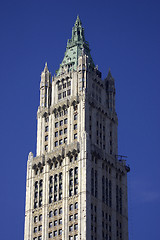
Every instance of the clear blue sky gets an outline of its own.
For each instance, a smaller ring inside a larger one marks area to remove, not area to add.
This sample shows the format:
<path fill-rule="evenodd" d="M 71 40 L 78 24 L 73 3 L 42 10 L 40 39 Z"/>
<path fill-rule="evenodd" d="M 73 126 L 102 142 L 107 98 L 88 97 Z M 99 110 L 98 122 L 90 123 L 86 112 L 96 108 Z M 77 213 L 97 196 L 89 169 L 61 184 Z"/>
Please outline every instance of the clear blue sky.
<path fill-rule="evenodd" d="M 94 62 L 98 65 L 103 77 L 106 77 L 109 67 L 116 82 L 116 107 L 119 119 L 119 154 L 127 155 L 131 171 L 128 175 L 129 201 L 129 230 L 130 240 L 159 240 L 160 208 L 160 143 L 159 139 L 160 133 L 160 100 L 159 96 L 160 88 L 160 1 L 152 0 L 117 0 L 93 1 L 87 0 L 76 1 L 32 0 L 22 1 L 0 0 L 0 81 L 1 85 L 0 102 L 1 115 L 0 122 L 0 139 L 1 145 L 0 170 L 0 239 L 7 240 L 23 240 L 26 164 L 28 153 L 36 150 L 36 114 L 39 103 L 39 91 L 40 75 L 46 61 L 48 62 L 49 70 L 54 74 L 62 60 L 64 55 L 67 39 L 71 37 L 71 30 L 78 13 L 85 29 L 85 37 L 90 44 L 91 52 Z"/>

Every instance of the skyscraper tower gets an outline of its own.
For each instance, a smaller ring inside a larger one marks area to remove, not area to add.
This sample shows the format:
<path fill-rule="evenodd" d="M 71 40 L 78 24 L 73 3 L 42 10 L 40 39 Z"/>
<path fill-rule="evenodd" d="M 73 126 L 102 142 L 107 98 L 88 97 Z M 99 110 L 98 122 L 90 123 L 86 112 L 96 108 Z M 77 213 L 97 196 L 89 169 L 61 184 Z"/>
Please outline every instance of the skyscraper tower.
<path fill-rule="evenodd" d="M 62 62 L 55 76 L 52 78 L 46 63 L 41 75 L 40 90 L 40 103 L 37 114 L 37 149 L 36 158 L 29 152 L 27 167 L 26 194 L 25 225 L 25 231 L 24 240 L 46 240 L 50 239 L 61 240 L 128 240 L 128 214 L 127 191 L 127 173 L 129 169 L 122 157 L 119 161 L 117 142 L 117 128 L 118 122 L 117 115 L 115 111 L 115 83 L 110 70 L 106 78 L 102 81 L 101 73 L 95 65 L 90 54 L 89 44 L 85 41 L 84 32 L 80 19 L 78 16 L 72 31 L 72 38 L 68 40 L 65 54 Z"/>

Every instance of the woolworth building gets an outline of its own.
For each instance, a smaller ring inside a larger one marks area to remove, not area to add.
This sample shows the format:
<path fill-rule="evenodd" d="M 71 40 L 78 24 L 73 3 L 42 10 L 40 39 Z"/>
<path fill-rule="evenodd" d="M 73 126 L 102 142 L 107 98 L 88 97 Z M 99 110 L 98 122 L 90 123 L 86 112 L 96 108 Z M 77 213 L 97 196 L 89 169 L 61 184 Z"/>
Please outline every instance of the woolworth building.
<path fill-rule="evenodd" d="M 37 113 L 37 149 L 35 158 L 30 151 L 28 158 L 27 167 L 26 192 L 25 223 L 25 229 L 24 240 L 128 240 L 128 213 L 127 190 L 127 173 L 130 170 L 123 157 L 120 158 L 118 154 L 117 137 L 117 131 L 118 121 L 115 109 L 115 83 L 110 70 L 106 78 L 102 81 L 101 73 L 95 65 L 91 57 L 89 45 L 84 36 L 84 30 L 81 22 L 78 16 L 72 30 L 72 37 L 68 40 L 66 49 L 63 60 L 54 77 L 52 76 L 46 63 L 41 75 L 40 88 L 40 103 Z"/>

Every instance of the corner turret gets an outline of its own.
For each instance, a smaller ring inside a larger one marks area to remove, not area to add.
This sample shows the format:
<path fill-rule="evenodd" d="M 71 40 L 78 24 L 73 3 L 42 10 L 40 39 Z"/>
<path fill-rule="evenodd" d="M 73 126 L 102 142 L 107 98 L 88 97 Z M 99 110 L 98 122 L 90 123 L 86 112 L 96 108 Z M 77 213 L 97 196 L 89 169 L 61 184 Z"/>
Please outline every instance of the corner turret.
<path fill-rule="evenodd" d="M 46 61 L 45 66 L 43 72 L 41 74 L 40 91 L 40 107 L 45 108 L 45 107 L 49 107 L 51 103 L 51 74 L 48 69 L 47 63 Z"/>

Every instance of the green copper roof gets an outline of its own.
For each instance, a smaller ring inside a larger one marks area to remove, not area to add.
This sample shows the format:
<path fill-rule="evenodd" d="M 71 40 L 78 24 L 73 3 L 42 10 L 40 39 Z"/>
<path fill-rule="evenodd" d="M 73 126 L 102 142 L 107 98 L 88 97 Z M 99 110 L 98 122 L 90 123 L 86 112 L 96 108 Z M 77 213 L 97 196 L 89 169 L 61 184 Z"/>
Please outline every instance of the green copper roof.
<path fill-rule="evenodd" d="M 66 50 L 65 55 L 58 71 L 57 70 L 57 75 L 60 75 L 66 69 L 64 69 L 67 65 L 68 70 L 72 70 L 73 68 L 75 71 L 78 65 L 78 60 L 79 56 L 84 55 L 86 54 L 88 57 L 88 63 L 90 63 L 93 67 L 94 65 L 90 52 L 89 45 L 87 41 L 85 41 L 84 33 L 84 29 L 80 20 L 79 16 L 78 15 L 75 24 L 72 29 L 72 38 L 68 40 Z"/>

